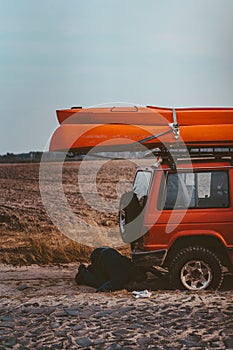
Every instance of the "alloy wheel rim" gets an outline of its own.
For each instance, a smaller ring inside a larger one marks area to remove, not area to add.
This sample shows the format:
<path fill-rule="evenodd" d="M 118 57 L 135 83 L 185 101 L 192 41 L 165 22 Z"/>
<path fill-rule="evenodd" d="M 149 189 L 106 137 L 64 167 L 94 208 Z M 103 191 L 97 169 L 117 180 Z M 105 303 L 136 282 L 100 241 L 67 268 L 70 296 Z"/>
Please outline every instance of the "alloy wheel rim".
<path fill-rule="evenodd" d="M 209 286 L 212 280 L 212 272 L 210 267 L 205 261 L 199 260 L 193 260 L 185 263 L 185 264 L 182 268 L 180 274 L 180 278 L 182 283 L 186 289 L 194 291 L 205 289 Z"/>

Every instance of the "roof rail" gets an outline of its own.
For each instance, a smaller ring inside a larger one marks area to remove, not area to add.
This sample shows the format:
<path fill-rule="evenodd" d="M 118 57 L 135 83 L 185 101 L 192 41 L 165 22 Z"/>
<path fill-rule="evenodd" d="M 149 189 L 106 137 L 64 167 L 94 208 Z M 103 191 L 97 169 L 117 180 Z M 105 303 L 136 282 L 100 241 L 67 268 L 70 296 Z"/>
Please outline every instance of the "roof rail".
<path fill-rule="evenodd" d="M 172 170 L 176 170 L 176 164 L 177 160 L 187 159 L 191 159 L 191 161 L 196 160 L 202 160 L 209 159 L 219 161 L 230 160 L 233 166 L 233 147 L 205 147 L 201 146 L 199 147 L 181 147 L 177 148 L 173 147 L 167 148 L 166 147 L 162 148 L 157 148 L 151 151 L 156 157 L 161 157 L 164 163 L 168 163 Z"/>

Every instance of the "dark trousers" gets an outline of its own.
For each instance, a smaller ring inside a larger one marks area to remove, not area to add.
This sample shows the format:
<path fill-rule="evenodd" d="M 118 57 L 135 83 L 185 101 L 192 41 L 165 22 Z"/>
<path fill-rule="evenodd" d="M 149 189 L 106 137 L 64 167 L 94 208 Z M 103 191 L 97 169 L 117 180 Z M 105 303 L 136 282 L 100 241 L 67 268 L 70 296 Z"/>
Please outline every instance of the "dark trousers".
<path fill-rule="evenodd" d="M 123 256 L 117 251 L 112 248 L 105 247 L 101 248 L 98 248 L 93 251 L 90 258 L 92 263 L 83 271 L 83 284 L 91 286 L 95 288 L 99 291 L 112 291 L 124 288 L 127 283 L 134 279 L 136 272 L 137 274 L 134 264 L 127 257 Z"/>

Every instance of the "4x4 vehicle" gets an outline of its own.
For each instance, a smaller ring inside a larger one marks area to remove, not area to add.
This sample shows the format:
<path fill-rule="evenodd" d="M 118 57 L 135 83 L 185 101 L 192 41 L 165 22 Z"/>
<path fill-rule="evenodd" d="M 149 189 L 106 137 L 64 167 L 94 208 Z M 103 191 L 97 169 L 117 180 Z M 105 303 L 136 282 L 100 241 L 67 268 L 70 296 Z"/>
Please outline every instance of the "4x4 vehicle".
<path fill-rule="evenodd" d="M 148 267 L 158 266 L 167 269 L 172 287 L 178 289 L 185 289 L 196 291 L 210 289 L 218 289 L 222 283 L 224 269 L 232 272 L 233 268 L 233 180 L 232 149 L 217 150 L 213 149 L 204 150 L 203 156 L 193 157 L 192 161 L 180 160 L 176 162 L 176 166 L 170 166 L 168 162 L 163 163 L 157 162 L 154 166 L 138 168 L 134 180 L 133 191 L 123 194 L 120 204 L 119 221 L 122 238 L 125 243 L 131 243 L 133 261 L 138 265 Z"/>
<path fill-rule="evenodd" d="M 138 264 L 152 269 L 153 266 L 160 266 L 168 271 L 172 286 L 176 288 L 185 288 L 191 290 L 216 289 L 221 286 L 224 270 L 232 271 L 233 259 L 233 108 L 164 108 L 153 106 L 142 107 L 142 106 L 119 107 L 85 108 L 76 107 L 57 111 L 59 126 L 53 134 L 49 147 L 50 151 L 66 151 L 71 155 L 98 154 L 102 152 L 141 152 L 147 157 L 149 152 L 160 157 L 164 162 L 158 162 L 153 166 L 138 169 L 134 183 L 134 190 L 123 195 L 120 205 L 120 229 L 124 243 L 131 243 L 133 260 Z"/>

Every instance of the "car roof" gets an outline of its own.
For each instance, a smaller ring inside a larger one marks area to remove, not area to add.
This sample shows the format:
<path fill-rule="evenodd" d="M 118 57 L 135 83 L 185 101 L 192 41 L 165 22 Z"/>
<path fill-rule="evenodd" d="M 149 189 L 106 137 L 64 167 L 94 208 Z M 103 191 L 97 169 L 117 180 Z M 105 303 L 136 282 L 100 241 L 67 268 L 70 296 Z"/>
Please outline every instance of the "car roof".
<path fill-rule="evenodd" d="M 200 160 L 192 161 L 187 161 L 181 160 L 183 161 L 177 161 L 176 166 L 176 171 L 183 170 L 193 169 L 208 170 L 208 169 L 215 170 L 219 170 L 229 168 L 233 168 L 233 166 L 230 161 L 230 160 L 223 161 L 219 161 L 217 162 L 216 160 L 212 161 L 208 160 L 204 160 L 198 159 Z M 154 165 L 150 166 L 141 166 L 137 168 L 137 171 L 159 171 L 157 170 L 164 171 L 170 171 L 175 170 L 170 167 L 169 164 L 163 164 L 156 162 Z"/>

